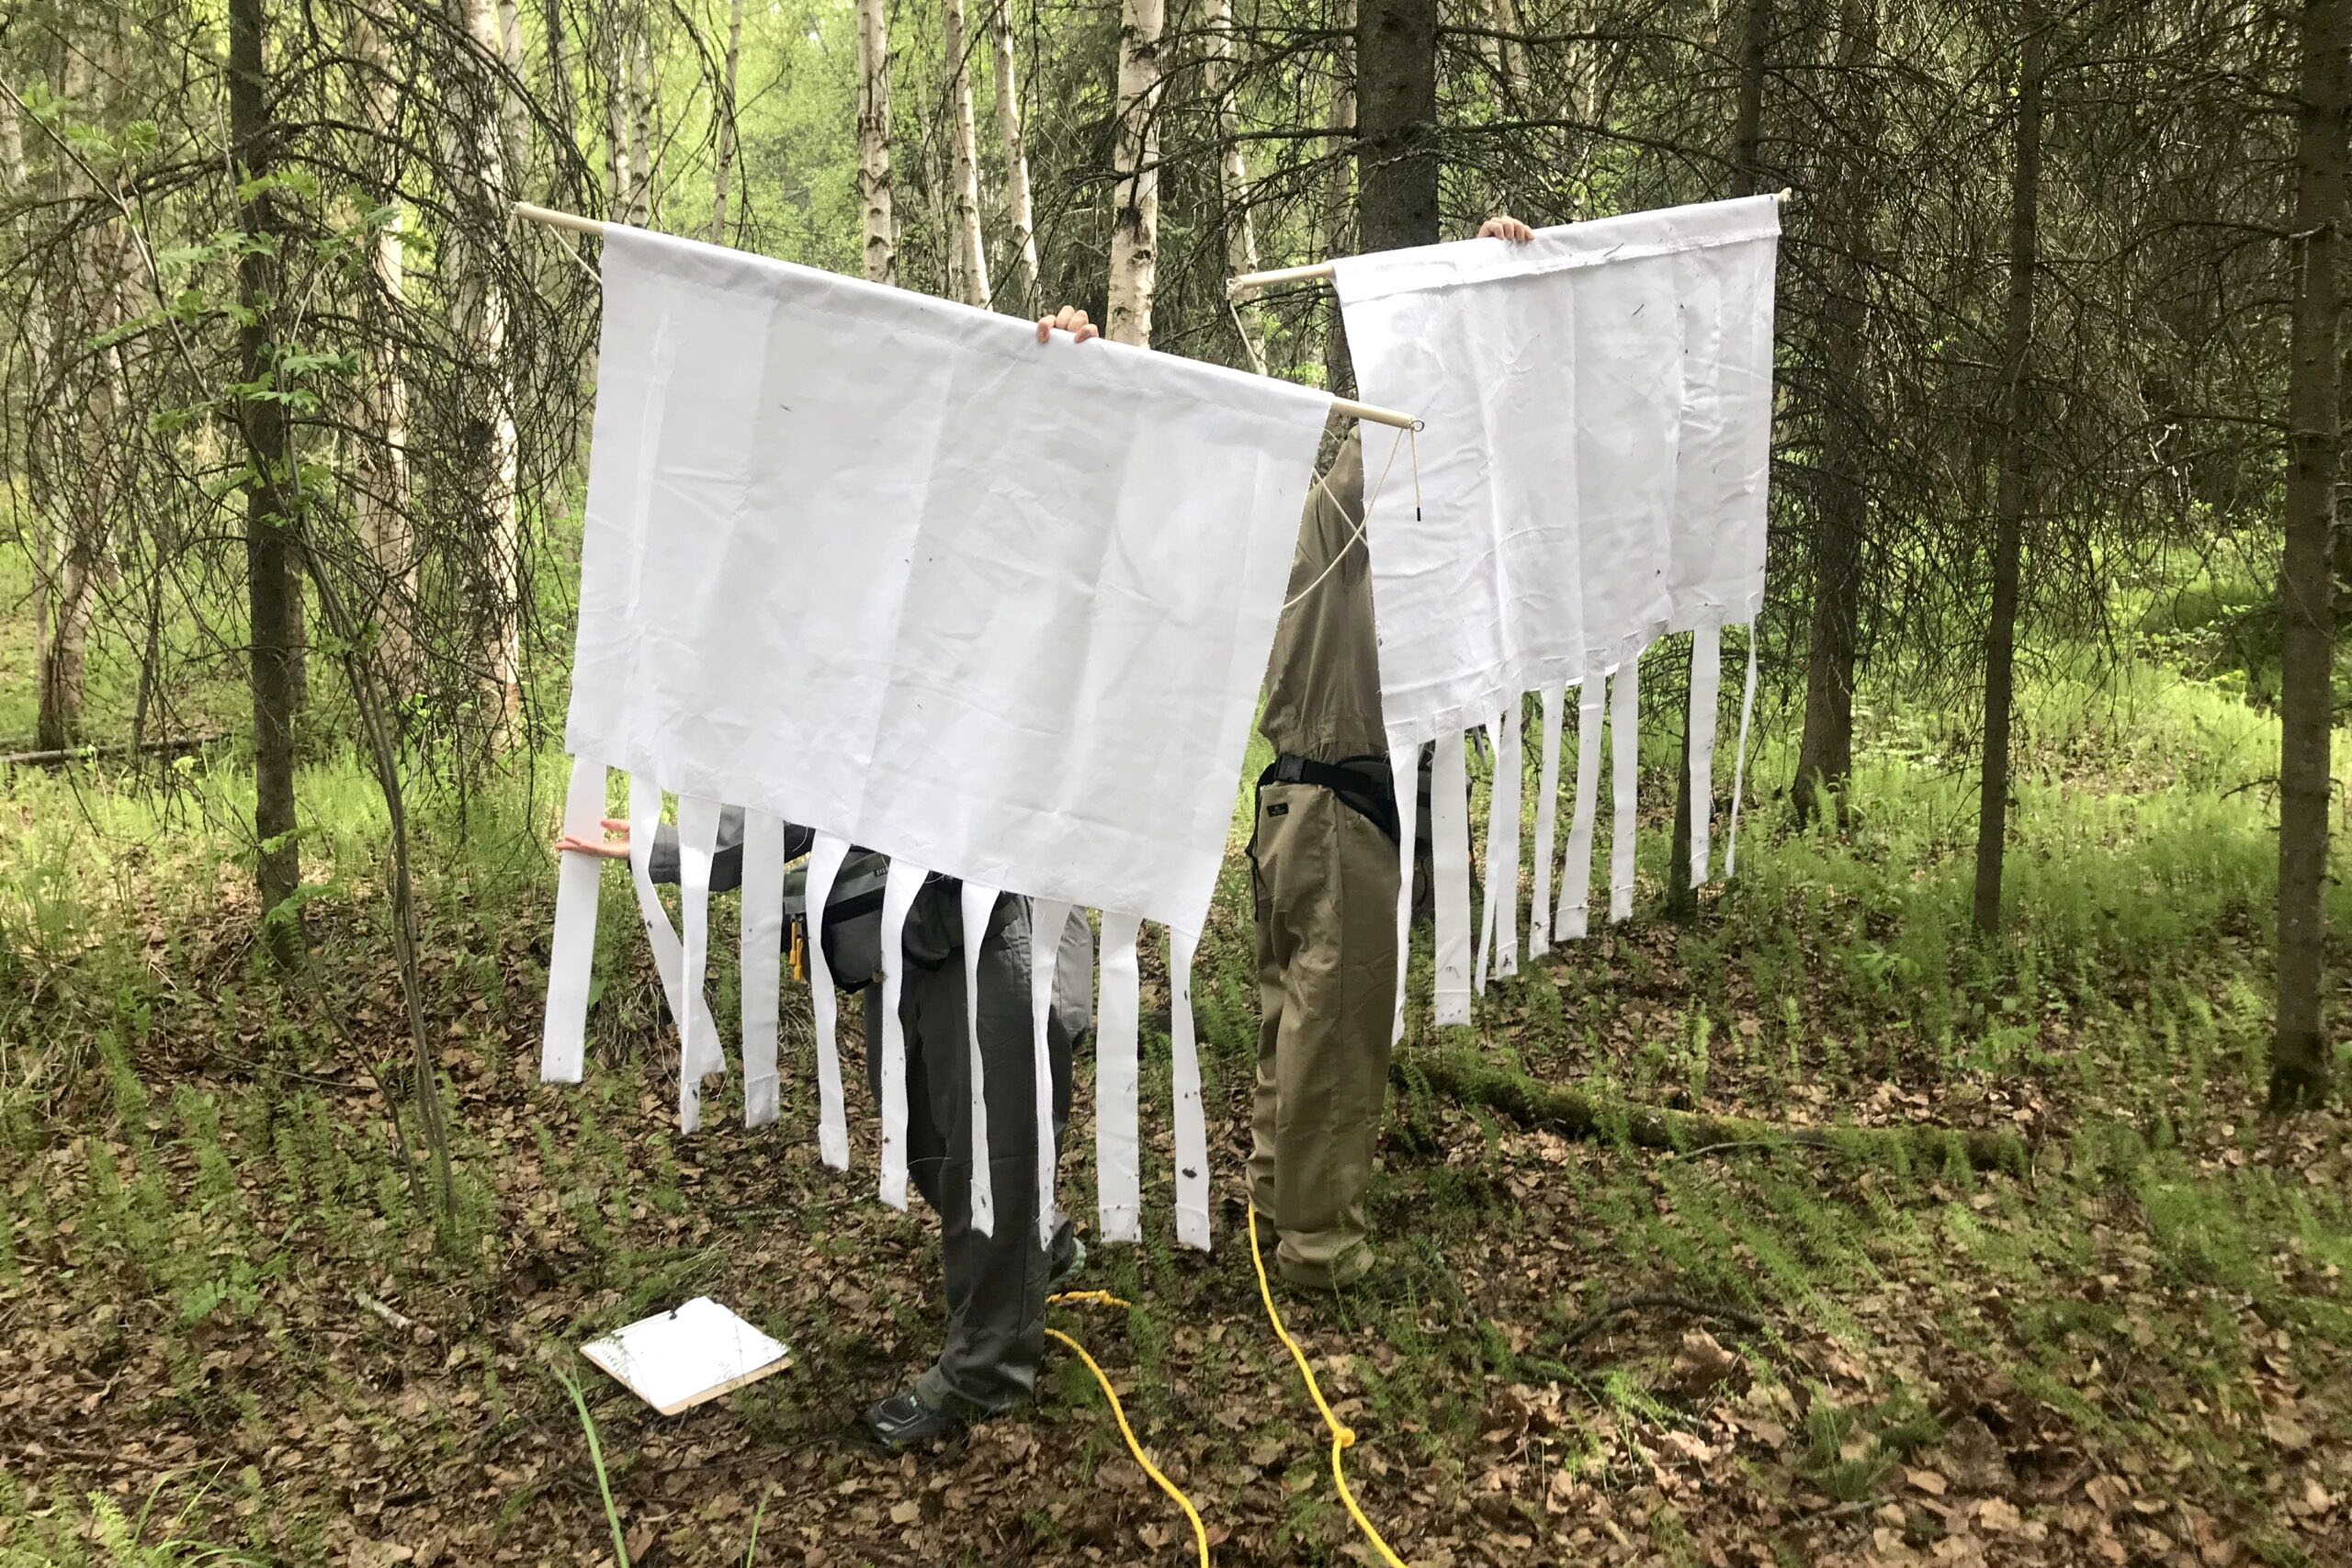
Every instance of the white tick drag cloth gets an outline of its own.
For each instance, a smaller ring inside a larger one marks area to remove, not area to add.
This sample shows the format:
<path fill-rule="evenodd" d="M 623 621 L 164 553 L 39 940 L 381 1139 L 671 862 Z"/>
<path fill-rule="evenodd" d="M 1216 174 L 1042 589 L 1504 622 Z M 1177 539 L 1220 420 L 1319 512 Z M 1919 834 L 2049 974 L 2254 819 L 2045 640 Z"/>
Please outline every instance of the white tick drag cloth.
<path fill-rule="evenodd" d="M 900 963 L 897 926 L 924 873 L 962 878 L 968 952 L 998 889 L 1036 897 L 1039 1009 L 1050 994 L 1057 905 L 1100 908 L 1105 935 L 1099 1048 L 1112 1066 L 1102 1189 L 1107 1235 L 1136 1234 L 1135 1080 L 1138 921 L 1168 931 L 1180 998 L 1224 852 L 1239 766 L 1329 399 L 1318 391 L 1106 342 L 1040 344 L 1019 320 L 741 253 L 613 226 L 604 236 L 605 307 L 567 750 L 578 760 L 567 826 L 594 833 L 607 766 L 678 796 L 688 932 L 680 943 L 642 876 L 639 886 L 690 1070 L 722 1060 L 701 992 L 708 926 L 697 908 L 718 802 L 748 807 L 747 857 L 781 855 L 773 818 L 816 830 L 808 905 L 818 912 L 845 844 L 892 857 L 884 935 L 886 979 Z M 563 869 L 543 1077 L 577 1081 L 595 897 L 594 865 Z M 1177 1106 L 1179 1235 L 1207 1246 L 1206 1157 L 1199 1105 Z M 882 1194 L 904 1205 L 906 1098 L 903 1043 L 885 1042 Z M 746 987 L 747 1109 L 775 1115 L 774 1003 Z M 823 1156 L 847 1161 L 829 995 L 818 1006 Z M 775 930 L 746 907 L 746 971 L 775 973 Z M 1041 1224 L 1053 1227 L 1049 1110 L 1041 1103 Z M 1174 1041 L 1178 1096 L 1199 1096 L 1189 1027 Z M 987 1215 L 985 1156 L 973 1160 L 976 1212 Z"/>
<path fill-rule="evenodd" d="M 1421 505 L 1402 492 L 1379 495 L 1368 516 L 1385 721 L 1399 773 L 1423 743 L 1439 744 L 1432 824 L 1438 891 L 1436 1011 L 1440 1022 L 1468 1022 L 1473 985 L 1515 970 L 1522 745 L 1518 718 L 1524 693 L 1544 695 L 1530 952 L 1584 931 L 1603 684 L 1617 741 L 1611 908 L 1619 919 L 1631 911 L 1637 663 L 1663 632 L 1696 632 L 1692 696 L 1694 863 L 1704 880 L 1721 626 L 1752 621 L 1761 603 L 1771 403 L 1772 310 L 1779 205 L 1768 197 L 1626 215 L 1540 231 L 1531 243 L 1480 240 L 1340 259 L 1333 268 L 1362 395 L 1420 409 Z M 1473 963 L 1469 919 L 1467 818 L 1453 799 L 1464 730 L 1482 726 L 1495 735 L 1497 773 L 1486 862 L 1488 896 Z M 1583 687 L 1573 822 L 1555 909 L 1550 907 L 1564 691 Z M 1408 863 L 1399 932 L 1410 909 Z"/>

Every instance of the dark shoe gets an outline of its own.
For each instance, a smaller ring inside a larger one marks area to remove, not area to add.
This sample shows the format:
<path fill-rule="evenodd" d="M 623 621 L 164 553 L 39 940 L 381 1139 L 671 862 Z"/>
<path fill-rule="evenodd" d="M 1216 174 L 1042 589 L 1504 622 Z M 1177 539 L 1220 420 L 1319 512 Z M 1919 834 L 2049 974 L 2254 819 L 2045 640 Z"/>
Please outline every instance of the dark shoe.
<path fill-rule="evenodd" d="M 959 1430 L 966 1424 L 956 1416 L 929 1407 L 912 1389 L 878 1402 L 862 1412 L 855 1427 L 861 1439 L 885 1453 L 896 1454 L 931 1442 Z"/>
<path fill-rule="evenodd" d="M 1058 1292 L 1083 1271 L 1088 1255 L 1082 1242 L 1072 1233 L 1069 1237 L 1069 1247 L 1067 1254 L 1054 1259 L 1047 1284 L 1048 1294 Z"/>

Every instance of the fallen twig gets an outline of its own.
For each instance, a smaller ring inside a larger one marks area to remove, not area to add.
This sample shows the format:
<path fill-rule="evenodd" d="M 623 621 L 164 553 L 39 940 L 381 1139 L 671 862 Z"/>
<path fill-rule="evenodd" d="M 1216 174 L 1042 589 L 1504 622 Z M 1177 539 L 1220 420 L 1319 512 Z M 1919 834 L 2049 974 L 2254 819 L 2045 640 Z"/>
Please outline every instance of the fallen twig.
<path fill-rule="evenodd" d="M 94 744 L 55 749 L 31 750 L 0 754 L 0 765 L 52 766 L 81 761 L 129 755 L 174 754 L 198 750 L 227 739 L 223 734 L 161 739 L 134 745 L 124 743 Z"/>
<path fill-rule="evenodd" d="M 429 1337 L 430 1330 L 424 1328 L 413 1319 L 362 1292 L 355 1291 L 351 1293 L 356 1303 L 389 1326 L 399 1332 Z"/>
<path fill-rule="evenodd" d="M 1763 1320 L 1741 1309 L 1670 1292 L 1651 1292 L 1612 1297 L 1599 1309 L 1569 1326 L 1556 1347 L 1564 1351 L 1594 1334 L 1611 1318 L 1623 1313 L 1646 1308 L 1670 1308 L 1692 1315 L 1727 1322 L 1753 1332 L 1761 1332 L 1765 1325 Z"/>

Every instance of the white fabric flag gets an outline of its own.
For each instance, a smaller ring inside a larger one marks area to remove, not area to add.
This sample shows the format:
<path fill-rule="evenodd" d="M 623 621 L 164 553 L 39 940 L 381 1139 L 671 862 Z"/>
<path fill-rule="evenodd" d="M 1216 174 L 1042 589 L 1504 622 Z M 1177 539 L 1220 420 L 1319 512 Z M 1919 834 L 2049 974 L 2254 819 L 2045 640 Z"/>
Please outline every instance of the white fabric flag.
<path fill-rule="evenodd" d="M 1693 631 L 1692 660 L 1690 676 L 1687 723 L 1689 727 L 1690 860 L 1693 887 L 1704 885 L 1709 879 L 1713 762 L 1715 743 L 1721 678 L 1720 627 L 1703 625 Z"/>
<path fill-rule="evenodd" d="M 985 1090 L 985 1070 L 979 1033 L 979 957 L 1000 896 L 998 890 L 969 883 L 962 884 L 960 905 L 960 931 L 965 976 L 968 1061 L 971 1167 L 971 1223 L 982 1235 L 994 1235 L 994 1213 L 990 1132 Z"/>
<path fill-rule="evenodd" d="M 1205 1252 L 1210 1249 L 1209 1189 L 1204 1111 L 1192 1006 L 1192 973 L 1196 944 L 1193 939 L 1170 929 L 1167 933 L 1170 989 L 1170 1029 L 1173 1090 L 1173 1138 L 1176 1165 L 1176 1209 L 1180 1244 Z"/>
<path fill-rule="evenodd" d="M 751 1129 L 776 1122 L 779 1115 L 780 1085 L 777 1066 L 784 916 L 785 824 L 772 814 L 746 810 L 741 852 L 740 926 L 742 955 L 741 979 L 745 1123 Z"/>
<path fill-rule="evenodd" d="M 820 1105 L 820 1158 L 834 1169 L 847 1169 L 848 1140 L 837 1040 L 838 996 L 824 952 L 822 928 L 831 889 L 850 846 L 836 836 L 819 833 L 813 837 L 805 884 L 806 931 Z"/>
<path fill-rule="evenodd" d="M 561 856 L 556 919 L 548 971 L 548 987 L 541 1064 L 542 1081 L 579 1083 L 582 1077 L 586 1021 L 597 919 L 601 858 L 576 852 Z M 594 843 L 602 836 L 600 822 L 605 808 L 606 767 L 599 761 L 582 756 L 574 762 L 567 792 L 563 826 L 565 835 Z"/>
<path fill-rule="evenodd" d="M 1563 739 L 1564 689 L 1547 683 L 1543 690 L 1544 735 L 1536 818 L 1532 892 L 1529 920 L 1529 952 L 1531 959 L 1550 949 L 1553 942 L 1552 882 L 1556 818 L 1556 804 Z"/>
<path fill-rule="evenodd" d="M 1098 1219 L 1105 1241 L 1140 1241 L 1140 1178 L 1138 1095 L 1139 983 L 1137 923 L 1132 918 L 1107 914 L 1102 920 L 1099 1001 L 1096 1012 Z"/>
<path fill-rule="evenodd" d="M 1597 673 L 1589 678 L 1579 693 L 1579 725 L 1571 819 L 1554 929 L 1558 941 L 1577 941 L 1588 936 L 1592 842 L 1600 786 L 1600 765 L 1607 676 Z"/>
<path fill-rule="evenodd" d="M 1619 216 L 1542 231 L 1529 243 L 1480 240 L 1343 258 L 1334 267 L 1358 382 L 1367 400 L 1408 403 L 1423 415 L 1419 495 L 1385 491 L 1373 499 L 1367 523 L 1390 749 L 1437 739 L 1442 751 L 1524 693 L 1585 684 L 1577 808 L 1551 931 L 1561 938 L 1583 934 L 1596 768 L 1587 761 L 1598 740 L 1601 671 L 1619 672 L 1619 840 L 1611 868 L 1612 915 L 1630 912 L 1632 716 L 1635 660 L 1662 633 L 1752 617 L 1760 600 L 1771 409 L 1772 299 L 1780 212 L 1770 197 Z M 1466 1000 L 1444 988 L 1446 876 L 1439 873 L 1440 1018 L 1466 1014 Z M 1489 845 L 1490 877 L 1516 860 L 1515 846 Z M 1545 840 L 1549 791 L 1538 807 L 1538 840 Z M 1538 884 L 1550 893 L 1549 842 Z M 1517 832 L 1498 812 L 1491 833 Z M 1530 947 L 1544 943 L 1539 915 Z"/>
<path fill-rule="evenodd" d="M 1614 672 L 1611 687 L 1609 725 L 1613 787 L 1610 919 L 1613 924 L 1631 918 L 1635 868 L 1635 833 L 1638 774 L 1639 655 L 1635 655 Z"/>
<path fill-rule="evenodd" d="M 604 233 L 605 307 L 567 749 L 651 774 L 667 789 L 752 807 L 962 880 L 1201 930 L 1224 851 L 1232 797 L 1329 398 L 1309 389 L 1107 342 L 1038 344 L 1025 321 L 717 247 L 613 226 Z"/>
<path fill-rule="evenodd" d="M 966 882 L 1198 934 L 1224 854 L 1233 794 L 1330 399 L 1318 390 L 1106 342 L 1036 344 L 1031 322 L 729 250 L 614 226 L 603 231 L 604 312 L 567 747 L 687 797 L 729 802 L 814 829 L 833 858 L 808 884 L 816 910 L 848 843 Z M 825 1157 L 845 1163 L 830 995 L 817 999 Z M 903 1091 L 886 1082 L 883 1192 L 904 1201 Z M 886 935 L 886 972 L 899 965 L 896 925 Z"/>
<path fill-rule="evenodd" d="M 903 951 L 903 933 L 907 917 L 928 872 L 910 862 L 894 858 L 888 863 L 882 906 L 879 942 L 882 963 L 882 1024 L 880 1089 L 881 1148 L 878 1195 L 883 1202 L 902 1211 L 907 1208 L 909 1108 L 907 1056 L 901 1007 L 906 960 Z"/>

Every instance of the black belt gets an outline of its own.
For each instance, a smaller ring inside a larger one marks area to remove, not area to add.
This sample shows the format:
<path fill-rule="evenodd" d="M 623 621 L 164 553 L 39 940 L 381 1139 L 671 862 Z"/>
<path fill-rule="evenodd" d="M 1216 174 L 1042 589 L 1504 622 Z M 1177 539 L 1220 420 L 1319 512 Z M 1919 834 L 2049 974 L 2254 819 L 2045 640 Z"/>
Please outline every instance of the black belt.
<path fill-rule="evenodd" d="M 1392 782 L 1385 758 L 1366 758 L 1362 761 L 1380 764 L 1377 775 L 1346 762 L 1332 764 L 1288 754 L 1278 756 L 1257 779 L 1260 790 L 1269 784 L 1308 784 L 1327 789 L 1380 829 L 1394 843 L 1399 840 L 1401 828 Z"/>

